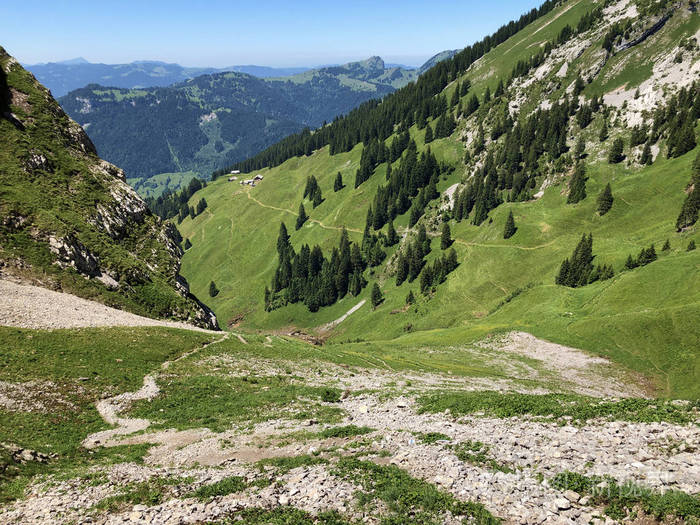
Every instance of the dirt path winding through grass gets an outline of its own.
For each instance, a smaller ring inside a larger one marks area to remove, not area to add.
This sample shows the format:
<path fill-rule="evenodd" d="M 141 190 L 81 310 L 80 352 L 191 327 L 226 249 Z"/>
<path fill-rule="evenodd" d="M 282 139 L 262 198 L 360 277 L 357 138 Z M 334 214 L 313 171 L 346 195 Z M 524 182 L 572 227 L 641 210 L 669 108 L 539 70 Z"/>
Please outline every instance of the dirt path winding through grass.
<path fill-rule="evenodd" d="M 116 428 L 109 429 L 91 434 L 82 443 L 85 448 L 90 449 L 100 446 L 104 446 L 117 436 L 126 436 L 144 430 L 150 426 L 151 422 L 146 419 L 141 419 L 120 417 L 119 414 L 130 407 L 132 403 L 141 400 L 152 400 L 160 391 L 155 379 L 157 373 L 151 373 L 144 376 L 142 388 L 134 392 L 126 392 L 113 397 L 101 400 L 96 403 L 96 409 L 104 421 L 110 425 L 116 425 Z M 225 332 L 217 339 L 183 354 L 172 361 L 166 361 L 161 364 L 161 370 L 166 370 L 173 363 L 183 359 L 214 344 L 220 343 L 229 337 L 229 333 Z"/>
<path fill-rule="evenodd" d="M 297 216 L 298 214 L 291 210 L 285 208 L 281 208 L 269 205 L 263 203 L 251 195 L 249 190 L 246 194 L 249 200 L 251 200 L 257 204 L 262 207 L 292 214 L 292 215 Z M 325 229 L 341 231 L 344 229 L 356 233 L 363 233 L 361 230 L 347 227 L 335 226 L 329 226 L 316 219 L 308 218 L 308 221 L 316 224 Z"/>

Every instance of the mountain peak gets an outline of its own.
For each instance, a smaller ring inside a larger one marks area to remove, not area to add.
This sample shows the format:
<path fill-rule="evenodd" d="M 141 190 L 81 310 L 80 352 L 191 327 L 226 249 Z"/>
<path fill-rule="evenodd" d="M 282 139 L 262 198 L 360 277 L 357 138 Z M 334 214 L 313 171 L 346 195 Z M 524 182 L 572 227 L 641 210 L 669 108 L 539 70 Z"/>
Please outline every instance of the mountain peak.
<path fill-rule="evenodd" d="M 74 65 L 89 64 L 90 62 L 84 58 L 82 57 L 76 57 L 76 58 L 59 61 L 55 62 L 58 64 L 67 65 Z"/>
<path fill-rule="evenodd" d="M 382 58 L 378 56 L 373 56 L 359 63 L 368 69 L 374 69 L 385 70 L 385 64 Z"/>

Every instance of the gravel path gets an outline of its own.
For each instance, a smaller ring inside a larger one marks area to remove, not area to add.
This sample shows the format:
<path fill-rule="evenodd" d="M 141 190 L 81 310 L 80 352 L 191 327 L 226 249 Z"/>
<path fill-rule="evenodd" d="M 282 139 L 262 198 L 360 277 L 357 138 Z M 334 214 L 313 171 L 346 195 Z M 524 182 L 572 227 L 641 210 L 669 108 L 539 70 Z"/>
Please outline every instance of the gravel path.
<path fill-rule="evenodd" d="M 366 302 L 366 299 L 363 299 L 357 304 L 348 310 L 347 312 L 337 319 L 320 327 L 320 331 L 328 331 L 344 321 L 348 317 L 356 311 L 360 309 Z"/>
<path fill-rule="evenodd" d="M 151 423 L 148 419 L 125 418 L 119 417 L 119 413 L 130 407 L 133 402 L 141 400 L 151 400 L 159 394 L 160 390 L 156 382 L 154 374 L 147 374 L 143 380 L 143 385 L 137 392 L 126 392 L 113 397 L 101 400 L 96 405 L 97 411 L 106 423 L 118 427 L 92 434 L 83 441 L 83 446 L 88 449 L 107 444 L 117 436 L 124 436 L 147 429 Z M 220 338 L 184 354 L 172 361 L 165 361 L 161 366 L 162 371 L 168 369 L 171 363 L 185 358 L 213 344 L 221 342 L 229 337 L 227 331 Z"/>
<path fill-rule="evenodd" d="M 113 308 L 66 293 L 53 291 L 37 286 L 17 283 L 6 279 L 0 279 L 0 325 L 34 329 L 50 329 L 119 326 L 160 326 L 216 333 L 184 323 L 151 319 Z"/>

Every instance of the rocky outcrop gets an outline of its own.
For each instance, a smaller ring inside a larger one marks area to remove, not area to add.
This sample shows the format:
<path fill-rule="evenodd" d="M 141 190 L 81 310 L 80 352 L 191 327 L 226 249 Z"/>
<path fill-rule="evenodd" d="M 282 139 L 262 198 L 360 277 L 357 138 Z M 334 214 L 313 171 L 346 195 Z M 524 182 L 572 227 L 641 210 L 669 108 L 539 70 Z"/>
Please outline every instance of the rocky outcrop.
<path fill-rule="evenodd" d="M 125 174 L 121 169 L 99 158 L 94 145 L 82 128 L 67 116 L 48 91 L 0 47 L 0 126 L 0 185 L 5 190 L 0 205 L 0 265 L 5 273 L 17 273 L 35 282 L 99 300 L 109 291 L 116 292 L 109 295 L 109 304 L 140 314 L 177 319 L 212 329 L 217 329 L 216 316 L 191 294 L 184 280 L 179 275 L 181 251 L 178 231 L 152 214 L 143 200 L 126 182 Z M 81 279 L 88 281 L 87 289 Z"/>
<path fill-rule="evenodd" d="M 643 42 L 648 38 L 660 30 L 671 17 L 672 13 L 670 12 L 664 15 L 656 22 L 652 26 L 645 30 L 638 36 L 628 41 L 623 41 L 620 45 L 615 48 L 617 52 L 631 48 Z"/>

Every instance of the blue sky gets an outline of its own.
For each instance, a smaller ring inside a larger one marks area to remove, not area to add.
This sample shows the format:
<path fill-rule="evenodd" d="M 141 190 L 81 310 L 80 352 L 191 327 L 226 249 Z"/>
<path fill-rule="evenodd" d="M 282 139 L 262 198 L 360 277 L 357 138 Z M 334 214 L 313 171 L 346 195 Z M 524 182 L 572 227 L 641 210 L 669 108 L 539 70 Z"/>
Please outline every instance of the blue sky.
<path fill-rule="evenodd" d="M 440 50 L 461 48 L 492 32 L 501 25 L 540 4 L 540 0 L 443 1 L 323 1 L 258 1 L 104 0 L 9 0 L 0 2 L 0 18 L 3 22 L 0 44 L 23 63 L 55 61 L 82 56 L 92 62 L 119 63 L 145 59 L 179 63 L 190 66 L 217 66 L 252 64 L 275 66 L 305 66 L 345 62 L 378 55 L 390 62 L 418 65 Z"/>

